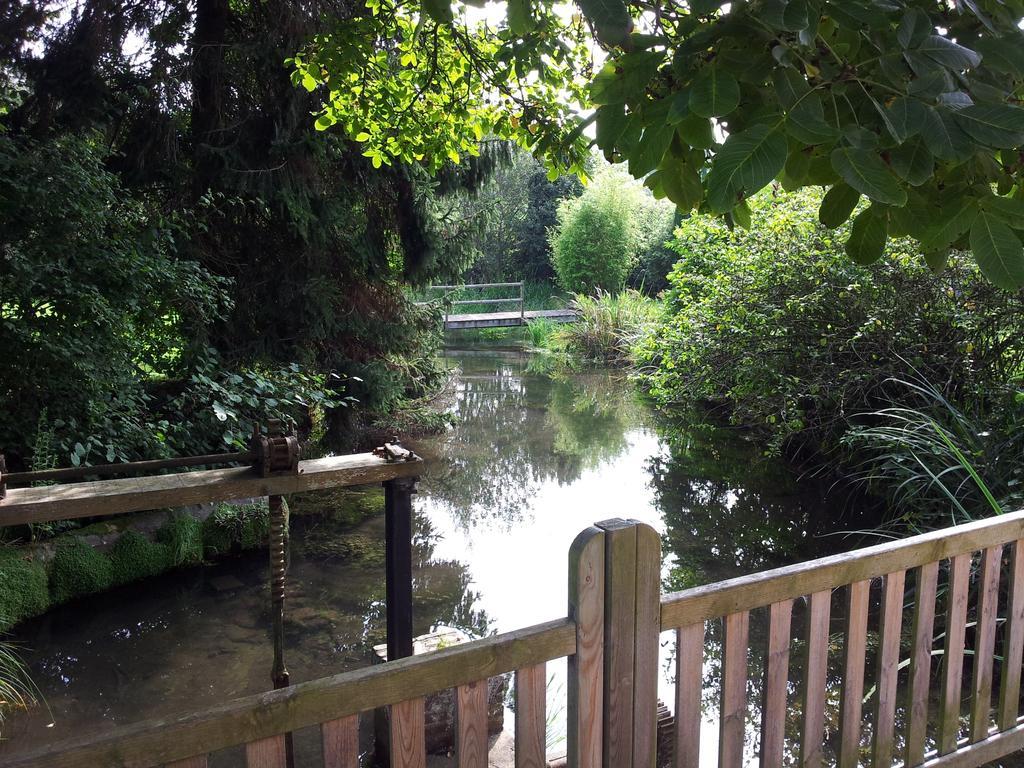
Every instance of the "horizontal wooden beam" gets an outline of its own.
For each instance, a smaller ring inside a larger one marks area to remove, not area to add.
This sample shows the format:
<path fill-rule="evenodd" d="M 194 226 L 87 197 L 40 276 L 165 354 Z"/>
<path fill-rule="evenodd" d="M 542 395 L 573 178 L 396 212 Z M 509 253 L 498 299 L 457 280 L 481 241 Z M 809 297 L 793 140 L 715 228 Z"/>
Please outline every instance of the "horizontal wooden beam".
<path fill-rule="evenodd" d="M 453 290 L 473 288 L 487 288 L 510 287 L 519 287 L 523 285 L 523 282 L 506 282 L 502 283 L 484 283 L 474 284 L 452 285 L 432 285 L 428 287 L 433 290 Z"/>
<path fill-rule="evenodd" d="M 802 596 L 942 560 L 964 553 L 978 551 L 1024 537 L 1024 510 L 908 538 L 685 590 L 662 596 L 661 624 L 664 631 Z"/>
<path fill-rule="evenodd" d="M 149 768 L 284 733 L 492 677 L 576 653 L 576 631 L 573 621 L 562 619 L 425 654 L 294 685 L 287 688 L 235 700 L 204 712 L 173 719 L 157 719 L 119 728 L 98 737 L 62 742 L 27 755 L 8 758 L 4 768 Z"/>
<path fill-rule="evenodd" d="M 1018 720 L 1018 724 L 1010 729 L 999 732 L 990 732 L 986 739 L 972 744 L 964 740 L 959 743 L 956 750 L 945 755 L 931 754 L 925 762 L 921 764 L 921 768 L 974 768 L 994 762 L 1024 748 L 1024 722 Z"/>
<path fill-rule="evenodd" d="M 169 507 L 300 492 L 334 487 L 377 483 L 396 478 L 420 475 L 423 469 L 423 460 L 390 463 L 370 453 L 299 461 L 299 473 L 261 477 L 250 467 L 238 467 L 27 488 L 9 489 L 4 499 L 0 499 L 0 526 L 119 514 Z"/>

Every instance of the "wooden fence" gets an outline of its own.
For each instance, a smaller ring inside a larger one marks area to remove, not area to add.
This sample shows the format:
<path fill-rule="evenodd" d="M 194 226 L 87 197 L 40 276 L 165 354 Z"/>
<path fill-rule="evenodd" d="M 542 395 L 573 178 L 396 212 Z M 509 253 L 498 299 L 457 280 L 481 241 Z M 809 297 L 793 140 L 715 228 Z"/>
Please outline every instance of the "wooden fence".
<path fill-rule="evenodd" d="M 518 288 L 518 295 L 505 298 L 489 298 L 454 300 L 450 302 L 451 306 L 474 305 L 517 304 L 521 322 L 525 320 L 525 303 L 524 282 L 489 283 L 454 285 L 430 285 L 428 291 L 443 291 L 445 296 L 455 293 L 460 294 L 465 290 L 482 290 L 498 288 Z M 448 321 L 450 314 L 446 308 L 444 319 Z"/>
<path fill-rule="evenodd" d="M 703 683 L 711 667 L 721 671 L 717 764 L 726 768 L 758 762 L 767 768 L 796 760 L 801 766 L 822 766 L 828 754 L 837 754 L 839 765 L 979 766 L 1024 746 L 1024 728 L 1019 714 L 1024 618 L 1023 512 L 667 595 L 660 595 L 660 538 L 651 527 L 631 521 L 611 519 L 581 532 L 569 551 L 568 612 L 566 618 L 430 653 L 232 701 L 206 712 L 119 729 L 100 737 L 55 745 L 8 763 L 11 768 L 202 768 L 211 752 L 244 743 L 248 768 L 284 768 L 286 733 L 319 724 L 324 768 L 355 768 L 358 764 L 358 721 L 378 707 L 389 706 L 392 765 L 402 768 L 424 767 L 424 696 L 454 687 L 457 705 L 456 751 L 459 768 L 487 767 L 487 678 L 514 671 L 516 711 L 515 746 L 517 768 L 545 767 L 546 664 L 567 656 L 568 765 L 581 768 L 654 768 L 656 760 L 687 768 L 700 763 Z M 655 755 L 660 634 L 673 629 L 676 637 L 675 732 L 672 755 Z M 764 676 L 748 681 L 750 616 L 757 610 L 768 615 Z M 838 726 L 826 741 L 827 679 L 830 658 L 842 669 Z M 799 646 L 803 657 L 799 691 L 790 686 L 790 650 Z M 706 660 L 716 646 L 706 641 L 712 625 L 723 629 L 720 657 Z M 842 631 L 831 632 L 833 603 L 845 606 Z M 865 699 L 866 661 L 874 658 L 874 688 Z M 913 605 L 906 643 L 901 643 L 902 615 L 907 604 Z M 791 736 L 785 727 L 794 701 L 800 725 Z M 864 706 L 873 710 L 870 733 L 864 732 Z M 802 633 L 793 633 L 797 614 L 804 618 Z"/>

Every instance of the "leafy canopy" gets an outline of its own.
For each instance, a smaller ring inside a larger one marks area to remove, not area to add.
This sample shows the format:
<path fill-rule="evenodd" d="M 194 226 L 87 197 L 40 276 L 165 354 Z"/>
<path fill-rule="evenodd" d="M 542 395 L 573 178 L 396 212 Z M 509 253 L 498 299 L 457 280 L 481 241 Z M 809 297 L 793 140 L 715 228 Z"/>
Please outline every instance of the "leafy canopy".
<path fill-rule="evenodd" d="M 1022 185 L 1024 38 L 1018 25 L 1024 14 L 1022 0 L 984 0 L 950 3 L 915 0 L 757 0 L 750 2 L 649 3 L 636 0 L 577 0 L 580 13 L 573 14 L 553 0 L 510 0 L 497 27 L 469 21 L 474 14 L 458 0 L 368 0 L 366 12 L 341 20 L 294 59 L 293 79 L 312 91 L 323 85 L 326 94 L 317 127 L 339 124 L 376 164 L 421 161 L 433 170 L 470 152 L 484 133 L 512 139 L 544 159 L 553 172 L 582 171 L 588 140 L 583 128 L 595 122 L 597 147 L 684 211 L 712 212 L 743 226 L 750 220 L 746 199 L 775 179 L 790 189 L 813 185 L 830 187 L 820 218 L 831 227 L 845 222 L 861 198 L 869 200 L 844 247 L 857 262 L 870 263 L 881 256 L 890 237 L 913 236 L 933 269 L 944 266 L 950 249 L 972 250 L 982 272 L 999 287 L 1024 286 L 1024 195 Z M 608 56 L 594 73 L 591 58 L 598 45 Z"/>

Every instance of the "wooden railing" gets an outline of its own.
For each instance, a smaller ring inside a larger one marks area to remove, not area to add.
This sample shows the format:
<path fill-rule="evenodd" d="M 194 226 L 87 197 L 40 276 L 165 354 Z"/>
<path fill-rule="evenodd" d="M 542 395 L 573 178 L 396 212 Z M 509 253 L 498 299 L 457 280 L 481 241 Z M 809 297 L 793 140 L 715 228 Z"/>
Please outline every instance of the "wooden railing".
<path fill-rule="evenodd" d="M 525 295 L 523 282 L 507 282 L 503 283 L 489 283 L 454 285 L 430 285 L 428 291 L 460 292 L 464 290 L 480 290 L 496 288 L 518 288 L 518 295 L 506 298 L 491 298 L 460 300 L 456 300 L 449 302 L 451 306 L 468 305 L 518 304 L 519 312 L 521 321 L 525 318 Z M 446 308 L 444 322 L 448 322 L 449 314 Z"/>
<path fill-rule="evenodd" d="M 795 754 L 801 766 L 824 764 L 829 660 L 842 662 L 838 737 L 829 746 L 841 765 L 979 766 L 1024 746 L 1024 728 L 1019 713 L 1024 620 L 1024 516 L 1023 512 L 662 596 L 660 592 L 660 538 L 650 526 L 615 518 L 582 531 L 570 549 L 568 615 L 563 619 L 437 651 L 238 700 L 203 713 L 119 729 L 101 737 L 57 745 L 7 763 L 12 768 L 147 768 L 160 765 L 201 768 L 213 751 L 244 743 L 248 768 L 283 768 L 286 764 L 285 733 L 320 724 L 324 768 L 355 768 L 358 764 L 358 719 L 378 707 L 390 707 L 390 754 L 395 768 L 421 768 L 425 765 L 424 696 L 454 687 L 457 701 L 456 752 L 459 768 L 487 766 L 487 678 L 515 672 L 517 768 L 544 768 L 546 663 L 568 656 L 567 717 L 568 765 L 574 768 L 647 768 L 666 763 L 685 768 L 701 763 L 702 699 L 711 625 L 722 622 L 719 766 L 740 768 L 752 759 L 764 766 L 780 766 Z M 656 719 L 660 632 L 676 631 L 675 730 L 672 755 L 656 755 Z M 748 681 L 751 613 L 767 613 L 763 678 Z M 798 696 L 790 694 L 790 657 L 796 615 L 804 619 L 802 680 Z M 761 683 L 759 737 L 750 739 L 749 682 Z M 910 573 L 913 614 L 905 659 L 900 631 Z M 972 652 L 966 727 L 960 732 L 966 651 Z M 843 631 L 833 636 L 830 619 L 834 591 L 845 606 Z M 943 617 L 941 674 L 933 675 L 937 616 Z M 786 733 L 790 699 L 799 699 L 799 727 L 794 737 Z M 993 700 L 998 624 L 1003 624 L 997 701 Z M 877 671 L 873 691 L 865 691 L 865 663 L 874 657 Z M 864 738 L 864 694 L 874 713 L 871 738 Z M 1003 617 L 999 617 L 1001 583 L 1008 588 Z M 938 711 L 929 712 L 931 691 L 938 695 Z M 877 611 L 870 594 L 880 589 Z M 904 681 L 899 671 L 910 661 Z"/>

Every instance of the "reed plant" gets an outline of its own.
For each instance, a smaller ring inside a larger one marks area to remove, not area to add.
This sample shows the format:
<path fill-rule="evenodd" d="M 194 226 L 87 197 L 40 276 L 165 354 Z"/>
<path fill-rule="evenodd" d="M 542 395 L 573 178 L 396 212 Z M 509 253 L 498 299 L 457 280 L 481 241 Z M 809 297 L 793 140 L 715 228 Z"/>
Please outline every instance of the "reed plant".
<path fill-rule="evenodd" d="M 37 687 L 30 677 L 26 666 L 15 646 L 5 642 L 0 642 L 0 729 L 9 714 L 14 711 L 27 709 L 37 704 L 42 698 Z"/>
<path fill-rule="evenodd" d="M 652 329 L 661 315 L 660 303 L 633 289 L 627 289 L 615 294 L 600 290 L 591 295 L 577 294 L 570 305 L 577 313 L 577 319 L 559 331 L 564 340 L 566 350 L 570 355 L 584 360 L 623 365 L 633 363 L 633 350 L 639 340 Z"/>

